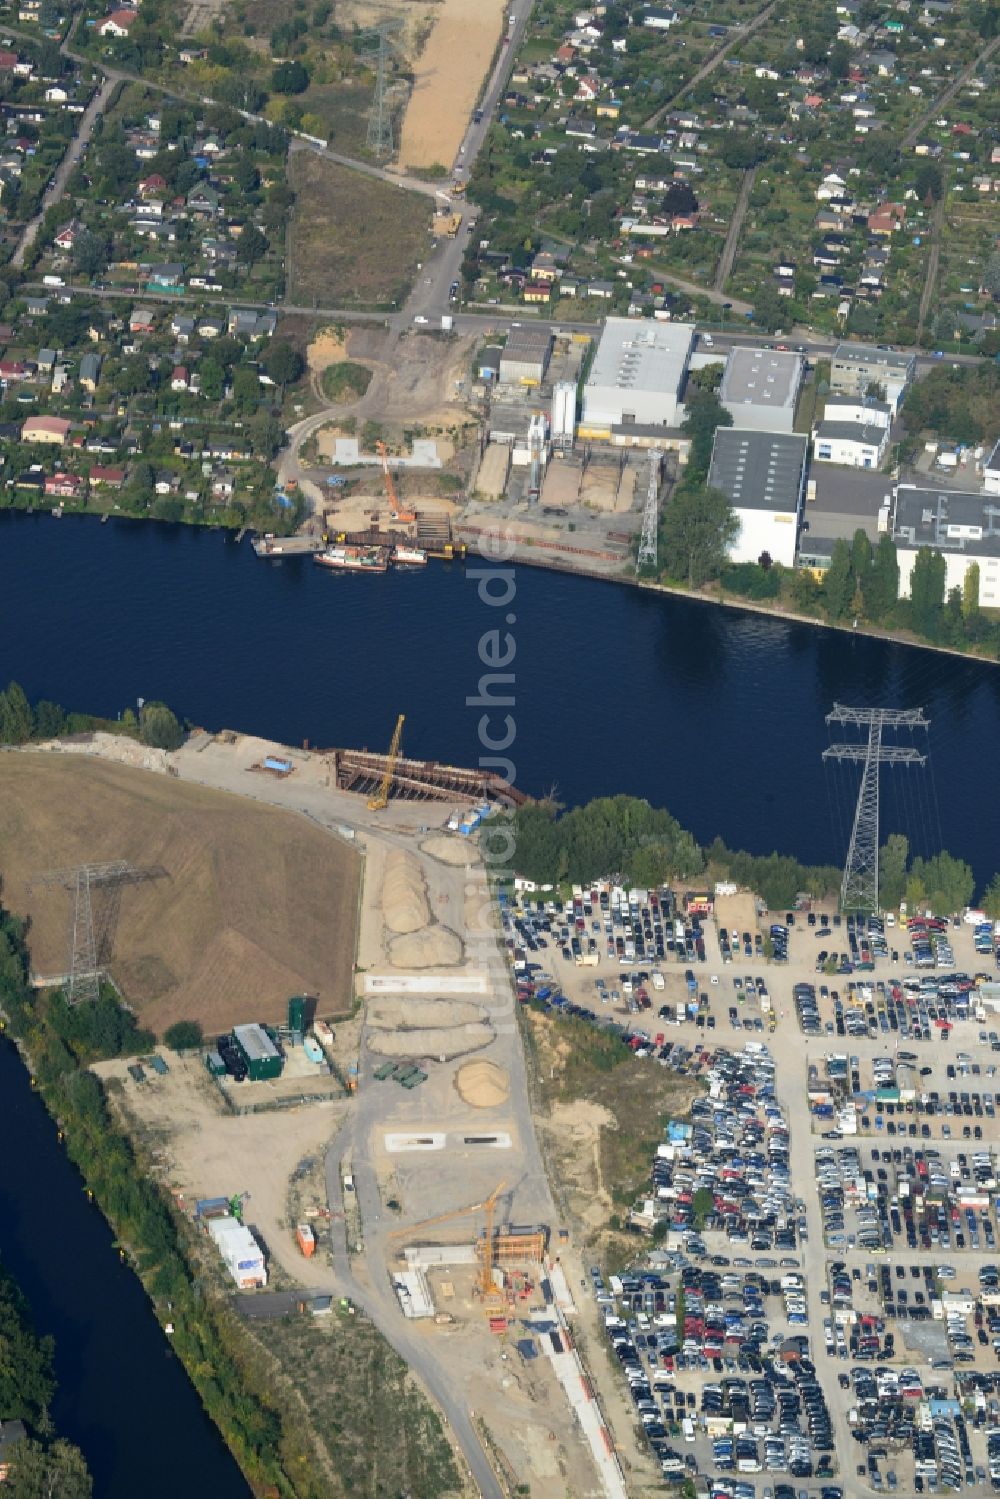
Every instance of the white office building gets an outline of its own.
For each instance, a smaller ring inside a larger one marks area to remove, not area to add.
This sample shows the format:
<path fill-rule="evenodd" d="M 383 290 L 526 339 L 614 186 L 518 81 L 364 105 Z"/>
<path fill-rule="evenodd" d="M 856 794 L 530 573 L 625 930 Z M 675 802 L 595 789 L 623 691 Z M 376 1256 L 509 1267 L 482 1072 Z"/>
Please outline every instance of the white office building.
<path fill-rule="evenodd" d="M 879 469 L 888 445 L 889 432 L 887 427 L 863 425 L 859 423 L 835 421 L 826 419 L 813 428 L 814 460 L 818 462 L 828 462 L 854 468 Z"/>

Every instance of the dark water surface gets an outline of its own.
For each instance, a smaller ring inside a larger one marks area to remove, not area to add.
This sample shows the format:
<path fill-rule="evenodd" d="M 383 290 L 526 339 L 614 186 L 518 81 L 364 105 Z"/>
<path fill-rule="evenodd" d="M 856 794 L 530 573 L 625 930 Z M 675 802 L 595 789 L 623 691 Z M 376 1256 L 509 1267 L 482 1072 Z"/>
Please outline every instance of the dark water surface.
<path fill-rule="evenodd" d="M 792 853 L 809 862 L 842 861 L 858 779 L 857 768 L 825 769 L 819 756 L 830 740 L 823 718 L 835 700 L 857 705 L 924 706 L 930 718 L 930 770 L 883 773 L 883 830 L 905 829 L 919 852 L 943 845 L 970 861 L 982 882 L 1000 865 L 1000 814 L 988 783 L 1000 749 L 1000 667 L 530 568 L 516 570 L 514 599 L 503 608 L 483 604 L 477 582 L 462 566 L 431 563 L 425 571 L 360 577 L 330 574 L 307 558 L 265 562 L 223 535 L 184 528 L 37 515 L 0 518 L 0 673 L 20 679 L 28 693 L 110 715 L 140 697 L 165 699 L 180 713 L 209 728 L 233 727 L 296 744 L 386 747 L 398 712 L 406 712 L 405 752 L 463 764 L 477 764 L 479 708 L 466 706 L 484 668 L 476 652 L 484 631 L 508 628 L 516 641 L 513 757 L 519 786 L 538 794 L 555 786 L 566 803 L 624 790 L 664 804 L 704 842 L 720 833 L 731 846 Z"/>
<path fill-rule="evenodd" d="M 180 1495 L 211 1495 L 213 1499 L 246 1499 L 251 1492 L 202 1406 L 179 1361 L 173 1356 L 136 1276 L 118 1258 L 110 1228 L 84 1192 L 82 1180 L 58 1143 L 55 1127 L 11 1043 L 0 1040 L 0 1138 L 4 1143 L 0 1185 L 0 1258 L 28 1298 L 39 1334 L 52 1334 L 56 1341 L 55 1369 L 59 1387 L 51 1410 L 57 1432 L 82 1448 L 92 1472 L 96 1499 L 176 1499 Z"/>

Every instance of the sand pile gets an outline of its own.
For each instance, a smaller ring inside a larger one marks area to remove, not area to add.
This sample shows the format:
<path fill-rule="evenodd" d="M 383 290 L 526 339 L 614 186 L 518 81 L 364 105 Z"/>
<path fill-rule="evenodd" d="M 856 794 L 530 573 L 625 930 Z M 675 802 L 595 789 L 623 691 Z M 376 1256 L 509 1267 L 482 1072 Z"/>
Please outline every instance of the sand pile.
<path fill-rule="evenodd" d="M 459 841 L 452 837 L 439 836 L 430 839 L 421 845 L 421 851 L 443 863 L 456 866 L 465 866 L 472 862 L 472 851 L 465 841 Z"/>
<path fill-rule="evenodd" d="M 455 1075 L 455 1085 L 463 1101 L 474 1107 L 481 1108 L 497 1107 L 508 1101 L 510 1089 L 508 1072 L 504 1068 L 492 1062 L 481 1059 L 464 1064 Z"/>
<path fill-rule="evenodd" d="M 411 934 L 426 926 L 430 919 L 430 913 L 423 876 L 417 861 L 407 850 L 393 849 L 386 855 L 382 886 L 382 899 L 384 919 L 389 930 L 396 934 Z"/>
<path fill-rule="evenodd" d="M 486 1013 L 482 1007 L 470 1001 L 426 998 L 391 998 L 372 1001 L 367 1010 L 367 1024 L 375 1029 L 412 1030 L 434 1027 L 467 1025 L 485 1021 Z"/>
<path fill-rule="evenodd" d="M 396 936 L 389 944 L 390 961 L 395 967 L 416 969 L 455 965 L 461 960 L 463 953 L 462 943 L 456 934 L 442 925 L 436 925 Z"/>
<path fill-rule="evenodd" d="M 450 1059 L 481 1048 L 491 1043 L 496 1037 L 490 1025 L 479 1023 L 462 1026 L 431 1028 L 418 1030 L 377 1032 L 368 1036 L 368 1044 L 372 1051 L 390 1057 L 428 1057 Z"/>

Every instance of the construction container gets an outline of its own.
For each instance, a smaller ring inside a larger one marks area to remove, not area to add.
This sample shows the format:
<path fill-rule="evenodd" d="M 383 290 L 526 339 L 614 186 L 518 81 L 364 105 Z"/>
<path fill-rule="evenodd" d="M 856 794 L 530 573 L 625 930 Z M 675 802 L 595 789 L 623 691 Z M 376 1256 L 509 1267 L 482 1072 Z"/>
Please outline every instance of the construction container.
<path fill-rule="evenodd" d="M 224 1077 L 226 1074 L 226 1068 L 221 1056 L 216 1049 L 207 1053 L 205 1059 L 206 1068 L 213 1077 Z"/>
<path fill-rule="evenodd" d="M 169 1070 L 168 1063 L 158 1055 L 154 1055 L 145 1059 L 146 1062 L 155 1073 L 160 1076 L 168 1075 Z"/>
<path fill-rule="evenodd" d="M 303 1223 L 299 1223 L 296 1228 L 296 1239 L 299 1247 L 304 1257 L 311 1258 L 315 1251 L 316 1243 L 314 1234 L 310 1225 Z"/>
<path fill-rule="evenodd" d="M 265 756 L 263 763 L 264 769 L 278 775 L 287 776 L 292 772 L 293 766 L 290 760 L 285 759 L 273 756 Z"/>
<path fill-rule="evenodd" d="M 267 1274 L 263 1253 L 248 1229 L 231 1216 L 212 1217 L 208 1223 L 208 1229 L 231 1276 L 240 1289 L 260 1288 L 267 1285 Z"/>
<path fill-rule="evenodd" d="M 388 1080 L 395 1073 L 397 1064 L 390 1061 L 381 1064 L 374 1072 L 374 1079 L 381 1081 Z"/>
<path fill-rule="evenodd" d="M 428 1075 L 420 1069 L 416 1068 L 407 1076 L 399 1081 L 404 1089 L 411 1090 L 426 1082 Z"/>
<path fill-rule="evenodd" d="M 211 1218 L 229 1215 L 229 1199 L 225 1197 L 217 1197 L 213 1198 L 196 1200 L 195 1211 L 195 1218 L 199 1221 L 204 1221 Z"/>
<path fill-rule="evenodd" d="M 236 1026 L 233 1031 L 233 1039 L 247 1066 L 249 1080 L 254 1081 L 268 1080 L 280 1077 L 283 1066 L 283 1058 L 273 1040 L 264 1027 L 258 1024 Z"/>
<path fill-rule="evenodd" d="M 313 1031 L 322 1046 L 327 1047 L 331 1046 L 334 1040 L 334 1033 L 331 1027 L 327 1023 L 322 1020 L 316 1019 L 313 1025 Z"/>
<path fill-rule="evenodd" d="M 288 999 L 287 1014 L 287 1021 L 288 1029 L 296 1035 L 301 1036 L 304 1030 L 305 1014 L 305 999 L 301 996 L 295 996 Z"/>
<path fill-rule="evenodd" d="M 507 1319 L 502 1316 L 491 1316 L 489 1319 L 489 1329 L 492 1334 L 502 1334 L 506 1332 L 507 1328 Z"/>

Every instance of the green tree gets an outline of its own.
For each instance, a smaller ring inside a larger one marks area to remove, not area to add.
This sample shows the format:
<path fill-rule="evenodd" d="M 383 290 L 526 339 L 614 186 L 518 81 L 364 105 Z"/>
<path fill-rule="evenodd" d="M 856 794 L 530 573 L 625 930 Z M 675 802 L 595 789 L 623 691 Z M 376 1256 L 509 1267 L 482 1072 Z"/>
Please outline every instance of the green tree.
<path fill-rule="evenodd" d="M 47 1447 L 30 1438 L 16 1444 L 12 1455 L 10 1470 L 5 1487 L 5 1499 L 28 1499 L 91 1499 L 93 1485 L 82 1454 L 75 1446 L 60 1438 Z"/>
<path fill-rule="evenodd" d="M 905 894 L 909 848 L 907 837 L 901 834 L 891 834 L 880 852 L 879 867 L 879 904 L 884 911 L 898 907 Z"/>
<path fill-rule="evenodd" d="M 993 878 L 984 891 L 980 901 L 980 906 L 986 915 L 994 921 L 1000 920 L 1000 871 Z"/>
<path fill-rule="evenodd" d="M 825 574 L 822 585 L 824 603 L 831 618 L 838 621 L 846 616 L 851 606 L 855 590 L 855 584 L 851 564 L 851 553 L 846 540 L 839 539 L 834 542 L 830 565 Z"/>
<path fill-rule="evenodd" d="M 872 563 L 872 549 L 870 540 L 866 532 L 859 527 L 854 534 L 851 547 L 851 560 L 852 568 L 856 581 L 863 586 Z"/>
<path fill-rule="evenodd" d="M 702 484 L 685 482 L 676 489 L 664 511 L 661 531 L 669 576 L 686 581 L 690 587 L 697 587 L 718 576 L 725 564 L 729 550 L 739 532 L 739 524 L 727 497 L 720 491 Z"/>
<path fill-rule="evenodd" d="M 215 359 L 210 357 L 201 361 L 198 368 L 202 393 L 207 400 L 218 401 L 222 398 L 225 387 L 225 372 L 223 366 Z"/>
<path fill-rule="evenodd" d="M 995 299 L 1000 298 L 1000 251 L 995 251 L 989 257 L 983 272 L 981 283 L 984 291 Z"/>
<path fill-rule="evenodd" d="M 298 95 L 304 93 L 309 86 L 309 74 L 301 62 L 294 60 L 280 63 L 272 72 L 271 86 L 274 92 L 285 95 Z"/>
<path fill-rule="evenodd" d="M 754 321 L 771 333 L 788 322 L 788 302 L 782 297 L 773 281 L 765 276 L 761 281 L 754 295 Z"/>
<path fill-rule="evenodd" d="M 241 264 L 251 266 L 258 263 L 267 252 L 268 242 L 263 233 L 253 224 L 247 224 L 242 230 L 237 243 L 237 258 Z"/>
<path fill-rule="evenodd" d="M 962 595 L 962 612 L 965 619 L 970 621 L 979 611 L 980 579 L 980 570 L 978 562 L 972 562 L 968 567 L 963 580 Z"/>
<path fill-rule="evenodd" d="M 239 410 L 244 413 L 253 410 L 260 401 L 260 385 L 258 376 L 255 370 L 245 366 L 239 366 L 234 372 L 232 384 L 233 397 Z"/>
<path fill-rule="evenodd" d="M 278 385 L 290 385 L 301 377 L 305 367 L 302 355 L 288 342 L 277 342 L 271 344 L 264 356 L 262 362 L 267 375 Z"/>
<path fill-rule="evenodd" d="M 31 708 L 23 689 L 15 682 L 11 682 L 5 692 L 0 695 L 0 742 L 10 744 L 24 743 L 31 739 L 34 727 L 34 721 Z"/>
<path fill-rule="evenodd" d="M 691 476 L 704 477 L 709 470 L 716 429 L 721 426 L 728 427 L 732 425 L 732 415 L 721 404 L 715 391 L 698 386 L 688 388 L 685 399 L 686 416 L 681 429 L 691 440 L 691 444 L 687 472 Z"/>
<path fill-rule="evenodd" d="M 35 706 L 34 712 L 35 724 L 35 737 L 44 740 L 58 737 L 65 732 L 66 718 L 64 711 L 59 705 L 47 700 L 40 700 Z"/>
<path fill-rule="evenodd" d="M 175 715 L 165 704 L 157 702 L 148 702 L 143 705 L 140 715 L 140 739 L 147 745 L 167 750 L 175 750 L 183 743 L 184 734 Z"/>
<path fill-rule="evenodd" d="M 880 535 L 873 557 L 871 568 L 862 583 L 867 618 L 876 622 L 885 620 L 897 603 L 899 588 L 899 569 L 896 548 L 891 536 L 887 532 Z"/>
<path fill-rule="evenodd" d="M 108 243 L 105 237 L 90 230 L 85 229 L 78 234 L 73 245 L 72 256 L 75 269 L 80 273 L 89 277 L 98 275 L 106 269 L 108 262 Z"/>
<path fill-rule="evenodd" d="M 936 639 L 941 630 L 945 592 L 946 563 L 943 555 L 926 547 L 920 547 L 914 563 L 910 580 L 910 614 L 913 627 L 919 634 L 930 640 Z"/>
<path fill-rule="evenodd" d="M 943 175 L 941 166 L 938 162 L 924 159 L 918 169 L 915 178 L 915 189 L 918 197 L 922 202 L 928 198 L 936 200 L 941 197 L 943 186 Z"/>
<path fill-rule="evenodd" d="M 183 1020 L 174 1023 L 165 1032 L 163 1038 L 165 1044 L 171 1049 L 178 1052 L 186 1050 L 197 1049 L 201 1045 L 203 1038 L 202 1026 L 199 1022 L 190 1020 Z"/>
<path fill-rule="evenodd" d="M 946 851 L 942 851 L 930 859 L 915 859 L 911 867 L 911 881 L 917 881 L 926 893 L 926 901 L 937 914 L 955 914 L 970 904 L 975 886 L 973 872 L 966 862 L 956 858 Z"/>

